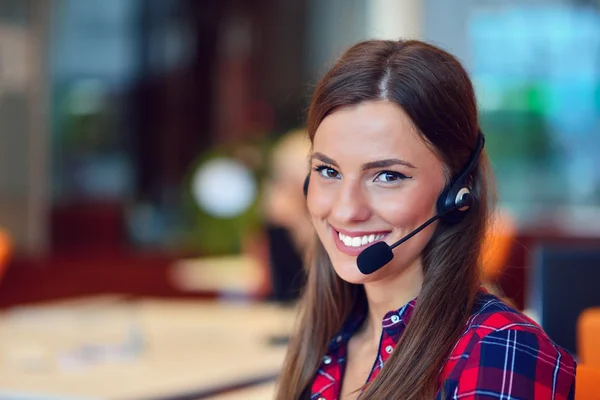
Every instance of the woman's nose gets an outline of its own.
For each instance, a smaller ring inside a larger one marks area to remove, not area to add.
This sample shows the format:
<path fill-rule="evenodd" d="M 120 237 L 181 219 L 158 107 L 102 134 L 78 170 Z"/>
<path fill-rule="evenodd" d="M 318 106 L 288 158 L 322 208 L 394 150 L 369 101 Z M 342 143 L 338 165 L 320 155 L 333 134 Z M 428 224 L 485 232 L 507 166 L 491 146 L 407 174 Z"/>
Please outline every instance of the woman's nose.
<path fill-rule="evenodd" d="M 333 205 L 332 213 L 336 221 L 341 224 L 347 224 L 364 221 L 369 219 L 371 215 L 371 211 L 369 202 L 361 182 L 343 182 L 340 187 Z"/>

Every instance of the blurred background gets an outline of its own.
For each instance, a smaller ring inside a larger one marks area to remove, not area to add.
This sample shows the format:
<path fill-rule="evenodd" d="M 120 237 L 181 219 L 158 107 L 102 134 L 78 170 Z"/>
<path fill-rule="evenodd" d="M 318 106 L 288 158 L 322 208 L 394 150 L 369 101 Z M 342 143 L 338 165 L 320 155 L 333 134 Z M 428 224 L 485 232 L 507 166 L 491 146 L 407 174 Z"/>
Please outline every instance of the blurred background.
<path fill-rule="evenodd" d="M 293 306 L 302 285 L 302 254 L 312 232 L 305 215 L 301 184 L 306 171 L 304 159 L 309 145 L 302 128 L 313 86 L 338 55 L 355 42 L 369 38 L 421 38 L 452 52 L 464 63 L 475 83 L 487 148 L 499 183 L 499 215 L 488 237 L 483 275 L 487 285 L 514 305 L 535 317 L 558 343 L 600 368 L 600 348 L 582 350 L 582 343 L 595 342 L 580 332 L 600 326 L 594 307 L 600 304 L 600 1 L 575 0 L 326 0 L 0 0 L 0 307 L 1 311 L 0 396 L 18 398 L 25 393 L 82 398 L 202 398 L 229 391 L 220 398 L 270 398 L 273 378 L 282 359 Z M 232 344 L 230 323 L 221 306 L 235 309 L 266 347 L 255 354 L 238 355 L 255 342 Z M 189 353 L 201 341 L 238 352 L 231 357 L 267 362 L 233 373 L 214 366 L 223 354 Z M 171 377 L 173 370 L 194 370 L 203 376 Z M 109 378 L 122 382 L 110 390 L 96 383 Z M 176 335 L 165 327 L 180 319 L 182 332 Z M 211 330 L 228 342 L 202 336 Z M 172 342 L 188 343 L 176 351 L 169 347 Z"/>

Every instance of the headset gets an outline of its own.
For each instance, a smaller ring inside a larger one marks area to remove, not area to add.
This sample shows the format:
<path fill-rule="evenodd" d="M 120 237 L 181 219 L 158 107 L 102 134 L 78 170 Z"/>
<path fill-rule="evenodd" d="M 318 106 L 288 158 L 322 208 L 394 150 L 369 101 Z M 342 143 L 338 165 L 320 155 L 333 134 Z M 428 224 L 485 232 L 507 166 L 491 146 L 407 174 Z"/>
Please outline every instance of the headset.
<path fill-rule="evenodd" d="M 450 223 L 456 223 L 462 220 L 468 210 L 474 205 L 477 200 L 471 191 L 471 176 L 478 164 L 484 147 L 485 141 L 483 133 L 479 131 L 475 148 L 466 166 L 449 185 L 447 185 L 438 198 L 437 203 L 437 213 L 441 215 L 440 219 L 445 222 Z"/>

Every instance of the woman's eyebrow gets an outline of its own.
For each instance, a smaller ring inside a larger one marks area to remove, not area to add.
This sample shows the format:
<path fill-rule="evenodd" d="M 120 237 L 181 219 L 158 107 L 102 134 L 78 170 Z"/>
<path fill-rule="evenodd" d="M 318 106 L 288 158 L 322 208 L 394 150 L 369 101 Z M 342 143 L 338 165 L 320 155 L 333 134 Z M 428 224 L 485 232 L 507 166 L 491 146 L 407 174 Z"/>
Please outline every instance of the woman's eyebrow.
<path fill-rule="evenodd" d="M 317 159 L 322 162 L 328 164 L 332 165 L 339 168 L 339 164 L 334 160 L 319 152 L 316 152 L 311 155 L 311 159 Z"/>
<path fill-rule="evenodd" d="M 383 159 L 385 160 L 380 160 L 366 163 L 362 165 L 362 170 L 365 170 L 377 168 L 382 168 L 389 167 L 395 165 L 400 165 L 408 167 L 413 169 L 417 168 L 409 162 L 404 160 L 398 159 Z"/>
<path fill-rule="evenodd" d="M 366 163 L 361 166 L 361 169 L 364 170 L 389 167 L 395 165 L 400 165 L 415 169 L 417 168 L 409 162 L 404 160 L 398 159 L 386 159 L 382 160 L 379 160 Z M 339 164 L 334 160 L 327 156 L 319 152 L 316 152 L 311 155 L 311 159 L 316 159 L 324 163 L 332 165 L 339 168 Z"/>

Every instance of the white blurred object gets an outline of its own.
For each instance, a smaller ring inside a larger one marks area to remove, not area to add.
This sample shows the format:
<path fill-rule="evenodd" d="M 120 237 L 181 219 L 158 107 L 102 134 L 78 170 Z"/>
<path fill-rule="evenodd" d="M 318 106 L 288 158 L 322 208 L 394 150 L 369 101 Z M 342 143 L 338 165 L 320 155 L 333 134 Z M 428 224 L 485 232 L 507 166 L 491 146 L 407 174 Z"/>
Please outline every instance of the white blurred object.
<path fill-rule="evenodd" d="M 542 323 L 541 322 L 539 314 L 533 309 L 532 308 L 528 308 L 523 310 L 523 314 L 530 318 L 531 319 L 538 324 Z"/>
<path fill-rule="evenodd" d="M 192 193 L 197 203 L 205 212 L 214 217 L 227 218 L 237 217 L 247 211 L 256 198 L 257 190 L 256 182 L 249 169 L 236 160 L 224 158 L 216 158 L 208 161 L 199 167 L 193 177 L 192 186 Z"/>
<path fill-rule="evenodd" d="M 366 3 L 366 37 L 392 40 L 405 39 L 418 39 L 422 37 L 422 0 L 371 0 Z"/>

